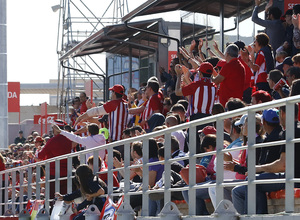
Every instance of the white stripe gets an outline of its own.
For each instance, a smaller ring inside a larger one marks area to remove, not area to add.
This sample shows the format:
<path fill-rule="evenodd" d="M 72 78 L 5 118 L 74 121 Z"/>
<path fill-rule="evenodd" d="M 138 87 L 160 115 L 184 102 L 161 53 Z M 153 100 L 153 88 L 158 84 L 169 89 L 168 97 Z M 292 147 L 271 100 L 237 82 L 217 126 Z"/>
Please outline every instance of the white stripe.
<path fill-rule="evenodd" d="M 211 98 L 211 104 L 209 110 L 209 114 L 213 113 L 212 112 L 212 110 L 214 103 L 215 96 L 216 92 L 216 88 L 215 87 L 211 87 L 211 92 L 212 90 L 211 95 L 212 95 Z"/>
<path fill-rule="evenodd" d="M 198 87 L 195 93 L 194 98 L 194 110 L 193 114 L 197 114 L 198 112 L 198 105 L 199 99 L 200 87 Z"/>
<path fill-rule="evenodd" d="M 117 138 L 119 138 L 116 140 L 121 140 L 122 127 L 123 125 L 122 121 L 123 113 L 122 115 L 123 109 L 123 102 L 121 102 L 120 105 L 119 117 L 118 128 L 118 132 L 119 134 Z"/>
<path fill-rule="evenodd" d="M 206 114 L 206 110 L 208 99 L 208 86 L 204 86 L 203 97 L 202 105 L 201 109 L 201 113 L 202 113 Z"/>

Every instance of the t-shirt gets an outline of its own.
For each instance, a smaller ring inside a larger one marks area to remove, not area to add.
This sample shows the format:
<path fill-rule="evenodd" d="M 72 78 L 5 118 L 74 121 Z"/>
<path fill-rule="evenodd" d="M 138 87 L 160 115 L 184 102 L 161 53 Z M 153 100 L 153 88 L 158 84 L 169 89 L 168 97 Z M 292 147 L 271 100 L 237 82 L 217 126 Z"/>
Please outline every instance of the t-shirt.
<path fill-rule="evenodd" d="M 240 56 L 239 59 L 239 60 L 244 67 L 245 69 L 245 77 L 244 86 L 244 90 L 249 89 L 247 88 L 251 87 L 251 79 L 253 75 L 253 73 L 251 69 Z"/>
<path fill-rule="evenodd" d="M 80 114 L 82 114 L 86 112 L 88 108 L 87 109 L 86 102 L 87 101 L 85 101 L 81 103 L 80 110 Z"/>
<path fill-rule="evenodd" d="M 163 111 L 163 98 L 161 94 L 162 93 L 157 93 L 153 95 L 149 98 L 149 99 L 145 104 L 145 109 L 144 109 L 142 114 L 141 115 L 141 121 L 143 121 L 149 118 L 154 112 L 158 110 L 161 114 Z M 147 122 L 143 128 L 144 129 L 149 129 Z"/>
<path fill-rule="evenodd" d="M 64 136 L 59 134 L 50 139 L 49 140 L 40 152 L 38 152 L 37 157 L 42 160 L 44 160 L 63 155 L 71 153 L 72 147 L 72 143 L 69 139 Z M 60 160 L 60 176 L 66 176 L 67 174 L 67 159 L 62 159 L 64 160 Z M 50 165 L 50 176 L 55 176 L 55 162 L 51 162 Z"/>
<path fill-rule="evenodd" d="M 266 62 L 264 52 L 261 50 L 260 50 L 256 57 L 255 62 L 255 64 L 259 66 L 259 68 L 257 72 L 256 71 L 254 80 L 255 84 L 258 83 L 263 82 L 267 82 L 267 76 L 268 78 L 267 71 Z"/>
<path fill-rule="evenodd" d="M 157 172 L 155 182 L 156 182 L 161 179 L 163 171 L 164 171 L 164 166 L 162 164 L 159 164 L 155 165 L 150 165 L 149 168 L 149 172 L 151 171 L 155 171 Z M 149 163 L 158 161 L 158 158 L 150 158 L 149 161 Z"/>
<path fill-rule="evenodd" d="M 207 114 L 211 114 L 216 94 L 216 85 L 212 82 L 210 78 L 204 77 L 198 80 L 193 82 L 186 86 L 182 87 L 182 92 L 184 96 L 189 96 L 190 94 L 189 109 L 189 116 L 199 113 Z"/>
<path fill-rule="evenodd" d="M 224 77 L 224 80 L 220 83 L 219 94 L 219 98 L 220 102 L 224 107 L 229 98 L 233 97 L 234 98 L 238 98 L 242 100 L 244 88 L 245 74 L 245 70 L 238 58 L 233 58 L 230 62 L 225 64 L 222 68 L 220 72 L 220 75 Z"/>
<path fill-rule="evenodd" d="M 118 99 L 116 100 L 112 100 L 108 102 L 106 102 L 103 106 L 106 112 L 109 113 L 108 122 L 109 120 L 109 126 L 110 138 L 114 141 L 121 140 L 122 135 L 123 131 L 126 127 L 127 123 L 128 111 L 128 104 L 122 99 Z"/>

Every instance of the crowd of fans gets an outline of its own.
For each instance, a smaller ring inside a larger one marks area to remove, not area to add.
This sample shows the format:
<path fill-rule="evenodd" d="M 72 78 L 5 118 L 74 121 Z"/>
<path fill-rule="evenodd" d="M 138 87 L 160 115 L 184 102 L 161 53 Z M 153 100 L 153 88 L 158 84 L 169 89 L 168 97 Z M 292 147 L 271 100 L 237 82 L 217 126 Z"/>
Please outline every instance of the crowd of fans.
<path fill-rule="evenodd" d="M 272 6 L 272 0 L 266 7 L 267 20 L 259 18 L 257 14 L 260 1 L 256 0 L 256 5 L 252 17 L 253 22 L 265 27 L 267 32 L 257 34 L 252 45 L 247 46 L 244 42 L 238 41 L 227 44 L 224 55 L 215 41 L 211 49 L 205 39 L 193 40 L 189 48 L 180 47 L 176 58 L 172 60 L 168 72 L 160 66 L 158 77 L 152 77 L 138 88 L 129 88 L 126 96 L 124 86 L 117 84 L 110 88 L 112 98 L 105 103 L 101 102 L 97 106 L 89 100 L 85 93 L 73 99 L 70 125 L 59 119 L 53 127 L 53 136 L 41 135 L 36 132 L 25 138 L 22 131 L 8 150 L 2 151 L 2 170 L 86 149 L 90 149 L 107 143 L 141 135 L 205 117 L 244 107 L 300 94 L 300 50 L 298 38 L 300 5 L 295 5 L 293 10 L 287 10 L 282 17 L 281 9 Z M 224 154 L 224 181 L 243 181 L 247 175 L 247 150 L 239 150 L 238 147 L 247 145 L 247 115 L 224 120 L 224 149 L 237 148 L 237 150 Z M 178 130 L 171 133 L 171 158 L 185 157 L 189 152 L 189 136 L 196 137 L 197 153 L 216 150 L 216 124 L 206 124 L 197 126 L 196 134 L 192 134 L 187 130 Z M 256 114 L 256 143 L 264 143 L 283 139 L 285 135 L 285 107 L 280 109 L 270 108 Z M 285 172 L 285 146 L 256 148 L 256 169 L 260 179 L 273 177 L 284 178 L 275 173 Z M 148 157 L 150 162 L 164 160 L 165 136 L 160 136 L 149 140 L 149 155 L 144 155 L 142 142 L 132 142 L 131 147 L 132 164 L 142 164 L 144 156 Z M 247 185 L 233 188 L 225 188 L 224 196 L 233 202 L 238 212 L 242 214 L 247 213 Z M 216 208 L 215 187 L 196 189 L 197 215 L 209 214 L 204 201 L 209 197 Z M 257 213 L 267 213 L 266 193 L 284 188 L 284 184 L 264 184 L 263 187 L 257 186 Z M 180 172 L 188 166 L 188 160 L 180 160 L 171 164 L 171 187 L 184 186 L 188 184 Z M 149 187 L 155 189 L 164 187 L 164 165 L 149 165 Z M 197 158 L 197 163 L 203 166 L 207 175 L 204 181 L 213 183 L 216 177 L 215 164 L 216 155 Z M 140 190 L 143 173 L 142 168 L 133 168 L 130 174 L 131 190 Z M 152 216 L 157 215 L 163 205 L 163 196 L 150 194 L 149 211 Z M 60 192 L 55 195 L 60 199 L 65 200 L 65 210 L 69 207 L 75 195 L 68 195 L 65 182 L 61 181 Z M 115 147 L 113 163 L 116 168 L 123 167 L 124 146 Z M 106 161 L 106 151 L 101 150 L 98 159 L 99 171 L 107 170 Z M 77 186 L 88 201 L 93 197 L 99 196 L 95 191 Z M 172 193 L 172 199 L 189 201 L 187 191 Z M 118 187 L 124 176 L 123 171 L 114 172 L 114 186 Z M 295 136 L 300 137 L 298 123 L 300 116 L 297 104 L 295 110 Z M 140 194 L 131 199 L 132 208 L 137 208 L 143 202 Z M 62 160 L 60 164 L 61 178 L 67 175 L 67 160 Z M 107 175 L 100 175 L 101 183 L 96 189 L 103 194 Z M 84 167 L 84 169 L 93 169 L 93 154 L 86 156 L 87 165 L 91 168 Z M 295 161 L 295 177 L 300 178 L 299 162 Z M 73 166 L 76 170 L 80 163 L 78 157 L 73 157 Z M 55 178 L 55 165 L 50 165 L 50 178 Z M 54 196 L 54 182 L 50 187 L 50 196 Z M 208 57 L 202 52 L 203 48 L 207 51 Z"/>

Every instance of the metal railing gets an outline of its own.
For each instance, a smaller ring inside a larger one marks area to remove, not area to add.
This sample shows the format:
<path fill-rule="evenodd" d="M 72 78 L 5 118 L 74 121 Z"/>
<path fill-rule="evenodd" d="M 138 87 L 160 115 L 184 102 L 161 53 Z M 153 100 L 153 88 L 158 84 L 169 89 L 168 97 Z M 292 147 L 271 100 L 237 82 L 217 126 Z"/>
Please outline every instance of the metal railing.
<path fill-rule="evenodd" d="M 113 171 L 124 170 L 124 187 L 122 193 L 124 196 L 124 202 L 129 203 L 132 195 L 142 194 L 142 208 L 141 215 L 146 218 L 149 214 L 149 194 L 160 192 L 164 192 L 164 202 L 165 204 L 171 201 L 171 192 L 188 190 L 189 200 L 189 209 L 187 218 L 191 218 L 196 215 L 196 190 L 201 188 L 216 187 L 216 201 L 218 205 L 223 199 L 223 187 L 242 185 L 248 185 L 248 214 L 253 215 L 256 211 L 256 184 L 275 183 L 284 182 L 286 186 L 285 212 L 290 213 L 294 212 L 294 182 L 300 182 L 300 179 L 294 177 L 294 144 L 300 142 L 300 138 L 294 139 L 294 131 L 295 115 L 294 111 L 295 103 L 300 103 L 300 95 L 288 98 L 251 106 L 236 110 L 204 118 L 162 130 L 127 139 L 111 143 L 91 149 L 65 155 L 28 165 L 14 168 L 0 172 L 0 183 L 3 180 L 2 173 L 5 177 L 5 184 L 0 191 L 0 214 L 4 205 L 5 211 L 10 207 L 15 214 L 16 206 L 27 203 L 23 198 L 25 188 L 27 188 L 27 194 L 29 199 L 33 193 L 33 186 L 36 188 L 35 197 L 40 200 L 41 184 L 45 184 L 45 208 L 49 210 L 49 204 L 53 198 L 50 198 L 50 183 L 55 181 L 55 191 L 59 192 L 60 185 L 60 181 L 67 180 L 68 194 L 72 192 L 72 157 L 80 156 L 80 162 L 85 164 L 85 154 L 93 152 L 94 158 L 98 157 L 99 150 L 106 149 L 108 153 L 107 157 L 108 175 L 107 186 L 108 184 L 108 195 L 112 196 L 121 195 L 113 192 Z M 265 109 L 278 107 L 281 106 L 286 106 L 286 140 L 279 141 L 262 144 L 255 144 L 255 113 Z M 255 148 L 275 146 L 282 144 L 286 144 L 286 178 L 278 180 L 255 180 Z M 223 148 L 224 138 L 224 119 L 240 116 L 247 113 L 248 115 L 248 146 L 228 150 Z M 247 149 L 248 149 L 248 180 L 239 182 L 224 182 L 223 177 L 223 173 L 224 153 L 236 150 Z M 196 153 L 196 126 L 213 122 L 216 122 L 217 134 L 217 144 L 216 151 L 203 153 Z M 216 182 L 213 184 L 196 184 L 196 159 L 203 156 L 216 154 Z M 182 129 L 189 129 L 189 154 L 184 157 L 171 159 L 171 133 Z M 171 188 L 171 163 L 174 161 L 184 160 L 189 159 L 189 185 L 184 187 L 176 188 Z M 162 135 L 165 137 L 165 160 L 149 163 L 148 154 L 149 154 L 149 143 L 147 139 Z M 157 190 L 150 190 L 148 186 L 149 184 L 149 166 L 156 164 L 164 164 L 164 188 Z M 130 147 L 131 143 L 136 141 L 143 141 L 143 155 L 147 155 L 143 157 L 143 164 L 135 165 L 130 165 Z M 130 192 L 130 169 L 138 167 L 143 167 L 142 190 L 138 192 Z M 113 148 L 124 144 L 124 168 L 113 168 Z M 60 177 L 59 164 L 61 159 L 67 159 L 68 172 L 66 177 Z M 33 169 L 36 169 L 36 180 L 39 180 L 41 175 L 40 168 L 44 164 L 46 176 L 44 181 L 32 182 Z M 50 179 L 50 162 L 55 162 L 56 166 L 55 179 Z M 94 172 L 97 173 L 98 169 L 98 160 L 94 160 Z M 20 189 L 18 203 L 14 191 L 18 188 Z M 10 202 L 8 203 L 9 195 L 9 191 L 12 191 Z M 8 186 L 9 175 L 11 179 L 11 186 Z M 23 181 L 26 175 L 28 182 Z M 19 180 L 15 179 L 19 174 Z M 4 202 L 2 198 L 4 192 Z"/>

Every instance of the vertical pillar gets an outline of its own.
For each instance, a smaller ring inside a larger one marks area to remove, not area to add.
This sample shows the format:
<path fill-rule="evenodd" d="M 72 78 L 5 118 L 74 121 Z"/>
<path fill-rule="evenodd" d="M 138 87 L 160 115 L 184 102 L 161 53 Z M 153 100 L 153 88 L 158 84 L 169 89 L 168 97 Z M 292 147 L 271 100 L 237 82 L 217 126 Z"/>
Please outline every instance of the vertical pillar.
<path fill-rule="evenodd" d="M 6 0 L 0 0 L 0 102 L 2 103 L 0 106 L 0 131 L 1 129 L 0 136 L 0 148 L 8 148 L 8 112 L 7 81 L 7 31 L 6 4 Z"/>
<path fill-rule="evenodd" d="M 223 53 L 224 51 L 224 2 L 222 1 L 220 1 L 220 48 Z"/>

